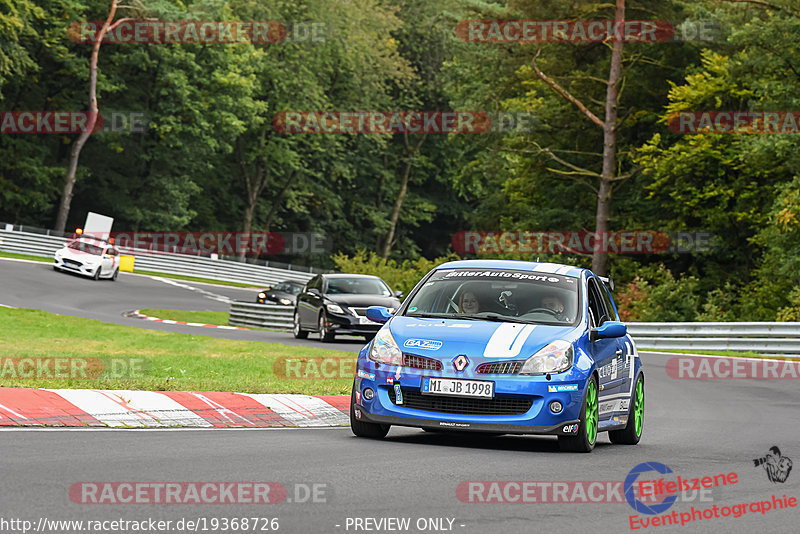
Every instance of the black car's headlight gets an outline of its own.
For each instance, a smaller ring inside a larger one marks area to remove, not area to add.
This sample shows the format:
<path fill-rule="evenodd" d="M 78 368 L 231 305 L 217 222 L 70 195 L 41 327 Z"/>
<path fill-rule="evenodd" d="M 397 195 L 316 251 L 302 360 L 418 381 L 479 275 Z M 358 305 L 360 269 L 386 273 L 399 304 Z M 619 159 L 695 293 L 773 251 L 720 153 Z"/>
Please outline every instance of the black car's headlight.
<path fill-rule="evenodd" d="M 262 299 L 262 300 L 266 298 L 266 294 L 263 292 L 259 293 L 258 294 L 258 298 Z"/>
<path fill-rule="evenodd" d="M 335 304 L 327 304 L 326 307 L 327 311 L 331 313 L 341 314 L 345 313 L 341 307 L 339 305 Z"/>
<path fill-rule="evenodd" d="M 280 298 L 282 299 L 279 299 L 280 304 L 288 306 L 293 304 L 293 301 L 289 299 L 284 298 Z"/>
<path fill-rule="evenodd" d="M 534 355 L 527 360 L 518 374 L 550 374 L 559 373 L 567 370 L 571 367 L 574 355 L 572 343 L 562 340 L 556 340 L 541 349 Z"/>

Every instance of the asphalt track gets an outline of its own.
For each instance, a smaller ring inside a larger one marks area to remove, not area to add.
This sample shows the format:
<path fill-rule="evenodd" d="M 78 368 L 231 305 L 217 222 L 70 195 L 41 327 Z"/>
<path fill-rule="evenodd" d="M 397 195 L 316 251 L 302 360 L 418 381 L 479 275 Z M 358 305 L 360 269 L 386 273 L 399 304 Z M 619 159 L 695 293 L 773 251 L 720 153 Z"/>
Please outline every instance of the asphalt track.
<path fill-rule="evenodd" d="M 229 305 L 224 299 L 254 301 L 257 289 L 239 288 L 125 273 L 120 273 L 117 282 L 104 280 L 96 281 L 73 274 L 55 272 L 49 264 L 29 261 L 17 261 L 0 258 L 0 305 L 38 309 L 65 315 L 94 319 L 134 327 L 229 339 L 260 341 L 327 348 L 355 352 L 365 344 L 363 338 L 344 336 L 331 343 L 323 343 L 315 339 L 297 340 L 291 334 L 258 330 L 231 330 L 163 324 L 125 316 L 127 312 L 142 308 L 229 312 Z"/>
<path fill-rule="evenodd" d="M 5 482 L 0 488 L 0 527 L 3 519 L 111 520 L 178 519 L 253 517 L 279 518 L 279 532 L 300 533 L 379 532 L 444 532 L 448 530 L 417 529 L 418 518 L 452 518 L 452 531 L 463 534 L 558 532 L 631 532 L 630 516 L 637 513 L 626 503 L 468 503 L 458 499 L 455 488 L 463 481 L 622 481 L 633 467 L 644 462 L 661 462 L 686 479 L 736 472 L 738 481 L 702 500 L 675 503 L 667 513 L 736 505 L 783 496 L 800 498 L 800 468 L 796 467 L 785 483 L 773 483 L 753 461 L 775 444 L 796 463 L 800 457 L 800 430 L 797 425 L 800 391 L 795 380 L 675 380 L 665 374 L 666 357 L 642 352 L 646 375 L 646 419 L 643 439 L 638 446 L 611 445 L 602 433 L 592 454 L 560 453 L 555 438 L 426 433 L 412 429 L 393 428 L 386 439 L 377 441 L 355 438 L 347 428 L 263 430 L 5 430 L 0 433 L 0 466 Z M 325 502 L 283 502 L 271 505 L 84 505 L 69 500 L 69 487 L 79 481 L 152 482 L 207 481 L 263 481 L 283 483 L 293 493 L 294 484 L 325 484 Z M 142 307 L 184 308 L 197 299 L 149 280 L 127 277 L 116 285 L 104 281 L 79 303 L 52 297 L 64 287 L 63 278 L 52 278 L 40 269 L 7 269 L 8 262 L 0 262 L 0 304 L 37 308 L 141 326 L 118 316 L 121 310 Z M 739 532 L 798 533 L 799 507 L 733 517 L 706 519 L 682 526 L 646 528 L 635 532 Z M 411 518 L 409 530 L 354 529 L 355 518 Z M 107 290 L 113 303 L 86 311 Z M 210 301 L 203 309 L 219 309 Z"/>

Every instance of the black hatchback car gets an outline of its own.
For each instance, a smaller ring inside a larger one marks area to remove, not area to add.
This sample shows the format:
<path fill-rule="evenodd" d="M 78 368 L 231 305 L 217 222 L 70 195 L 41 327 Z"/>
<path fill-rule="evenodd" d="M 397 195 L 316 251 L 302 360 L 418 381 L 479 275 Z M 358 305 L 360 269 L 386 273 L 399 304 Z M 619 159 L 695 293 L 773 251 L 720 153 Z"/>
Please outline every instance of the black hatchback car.
<path fill-rule="evenodd" d="M 310 331 L 318 333 L 321 341 L 332 341 L 337 334 L 363 335 L 367 340 L 371 340 L 382 325 L 366 318 L 366 309 L 371 306 L 386 306 L 392 314 L 400 305 L 401 291 L 393 291 L 382 279 L 376 276 L 359 274 L 337 274 L 319 274 L 308 282 L 302 292 L 297 295 L 297 303 L 295 308 L 293 332 L 296 338 L 306 338 Z"/>
<path fill-rule="evenodd" d="M 258 293 L 256 301 L 262 304 L 274 303 L 293 307 L 296 303 L 296 297 L 302 290 L 304 286 L 303 282 L 289 281 L 285 281 L 264 289 Z"/>

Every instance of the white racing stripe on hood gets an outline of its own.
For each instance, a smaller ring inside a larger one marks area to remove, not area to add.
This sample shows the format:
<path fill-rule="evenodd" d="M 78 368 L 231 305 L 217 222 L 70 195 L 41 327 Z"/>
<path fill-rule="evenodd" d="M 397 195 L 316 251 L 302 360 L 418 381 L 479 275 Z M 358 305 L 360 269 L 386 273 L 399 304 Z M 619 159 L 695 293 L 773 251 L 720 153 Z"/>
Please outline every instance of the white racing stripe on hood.
<path fill-rule="evenodd" d="M 535 325 L 525 325 L 513 323 L 502 323 L 496 329 L 487 343 L 483 355 L 486 358 L 512 358 L 518 356 L 527 339 L 535 328 Z"/>

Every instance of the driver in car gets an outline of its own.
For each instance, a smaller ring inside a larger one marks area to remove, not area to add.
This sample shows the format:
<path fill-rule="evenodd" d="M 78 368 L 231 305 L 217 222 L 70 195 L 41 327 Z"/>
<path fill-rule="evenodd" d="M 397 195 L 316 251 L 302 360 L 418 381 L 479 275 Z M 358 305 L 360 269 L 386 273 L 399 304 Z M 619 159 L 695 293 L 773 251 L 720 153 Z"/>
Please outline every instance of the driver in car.
<path fill-rule="evenodd" d="M 541 307 L 553 311 L 558 319 L 563 321 L 568 319 L 564 313 L 565 309 L 564 304 L 558 295 L 552 294 L 543 297 L 541 301 Z"/>

